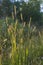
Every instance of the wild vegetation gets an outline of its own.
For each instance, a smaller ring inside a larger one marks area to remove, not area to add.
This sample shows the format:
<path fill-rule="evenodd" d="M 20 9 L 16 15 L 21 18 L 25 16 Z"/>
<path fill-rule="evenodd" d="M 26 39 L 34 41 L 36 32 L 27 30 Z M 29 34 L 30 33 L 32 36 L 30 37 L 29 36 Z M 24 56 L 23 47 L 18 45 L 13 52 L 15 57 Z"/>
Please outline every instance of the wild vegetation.
<path fill-rule="evenodd" d="M 40 22 L 43 26 L 42 22 L 43 24 L 43 22 L 40 17 L 41 15 L 39 11 L 39 6 L 38 7 L 38 8 L 37 10 L 37 6 L 36 6 L 35 7 L 30 4 L 34 4 L 33 3 L 29 3 L 27 4 L 24 2 L 22 2 L 22 6 L 19 5 L 18 4 L 20 3 L 16 2 L 18 3 L 14 3 L 19 7 L 20 6 L 20 10 L 16 8 L 15 4 L 14 7 L 14 11 L 12 13 L 10 11 L 10 13 L 9 12 L 8 14 L 9 8 L 7 5 L 8 9 L 8 11 L 6 8 L 5 10 L 6 12 L 2 15 L 6 18 L 0 18 L 0 65 L 43 65 L 43 29 L 41 26 L 41 30 L 39 24 Z M 7 1 L 8 2 L 7 0 L 5 0 L 5 2 L 3 1 L 4 3 L 5 6 L 7 4 L 5 3 Z M 38 5 L 40 4 L 36 4 L 37 1 L 36 2 L 35 0 L 35 5 Z M 12 15 L 10 18 L 9 15 L 11 13 Z M 29 14 L 29 18 L 28 20 L 28 16 Z M 4 5 L 3 8 L 5 7 Z M 31 8 L 26 8 L 29 7 Z M 37 19 L 38 16 L 38 21 Z M 5 13 L 5 17 L 4 15 Z"/>
<path fill-rule="evenodd" d="M 0 65 L 43 65 L 43 30 L 41 34 L 40 32 L 37 28 L 37 27 L 33 25 L 31 27 L 31 17 L 29 23 L 27 25 L 24 23 L 19 23 L 17 19 L 16 18 L 16 22 L 14 22 L 14 20 L 10 18 L 5 17 L 7 18 L 4 20 L 0 20 Z"/>
<path fill-rule="evenodd" d="M 12 12 L 14 12 L 14 5 L 16 5 L 16 11 L 17 9 L 16 15 L 18 16 L 16 16 L 19 20 L 21 22 L 20 16 L 21 12 L 23 16 L 23 20 L 27 22 L 29 22 L 30 18 L 31 16 L 32 18 L 32 22 L 37 25 L 38 23 L 38 25 L 42 25 L 43 23 L 43 13 L 40 12 L 41 8 L 40 9 L 40 4 L 43 2 L 39 0 L 29 0 L 27 4 L 24 0 L 23 0 L 19 2 L 19 0 L 15 1 L 17 0 L 14 0 L 13 4 L 10 0 L 3 0 L 1 5 L 0 8 L 0 18 L 5 18 L 6 16 L 11 17 L 12 17 Z M 14 15 L 15 15 L 15 14 L 14 13 Z"/>

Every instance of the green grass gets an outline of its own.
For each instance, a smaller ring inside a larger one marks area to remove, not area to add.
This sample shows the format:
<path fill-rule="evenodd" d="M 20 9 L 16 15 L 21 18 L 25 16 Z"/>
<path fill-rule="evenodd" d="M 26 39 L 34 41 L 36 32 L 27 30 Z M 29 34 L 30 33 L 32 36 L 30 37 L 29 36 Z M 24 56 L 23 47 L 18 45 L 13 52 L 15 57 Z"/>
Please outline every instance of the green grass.
<path fill-rule="evenodd" d="M 43 55 L 43 32 L 41 35 L 40 30 L 39 32 L 36 26 L 32 27 L 31 26 L 31 22 L 30 20 L 29 24 L 25 25 L 25 23 L 23 23 L 23 24 L 18 22 L 18 21 L 17 19 L 15 23 L 12 19 L 8 18 L 7 20 L 0 20 L 0 45 L 1 55 L 0 56 L 2 56 L 2 58 L 0 58 L 1 59 L 0 64 L 1 65 L 43 65 L 43 57 L 42 59 Z"/>

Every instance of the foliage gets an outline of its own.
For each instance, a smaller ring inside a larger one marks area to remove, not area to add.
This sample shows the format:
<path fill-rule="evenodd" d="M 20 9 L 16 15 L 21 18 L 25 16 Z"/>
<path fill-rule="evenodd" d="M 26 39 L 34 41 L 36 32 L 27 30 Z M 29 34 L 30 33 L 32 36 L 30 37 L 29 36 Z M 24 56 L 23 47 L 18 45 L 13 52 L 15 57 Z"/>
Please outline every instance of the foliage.
<path fill-rule="evenodd" d="M 29 24 L 25 25 L 25 23 L 22 23 L 22 24 L 18 22 L 17 18 L 15 23 L 14 21 L 12 21 L 14 20 L 7 17 L 6 19 L 2 21 L 1 19 L 0 22 L 0 35 L 1 33 L 0 38 L 0 43 L 1 49 L 0 47 L 1 52 L 0 56 L 3 58 L 0 58 L 1 59 L 0 63 L 2 63 L 0 65 L 20 65 L 18 64 L 23 65 L 43 65 L 43 32 L 42 30 L 42 35 L 39 30 L 38 32 L 38 29 L 35 27 L 37 26 L 32 25 L 31 27 L 31 17 L 30 20 Z"/>
<path fill-rule="evenodd" d="M 43 22 L 42 18 L 42 14 L 40 12 L 40 0 L 39 1 L 37 0 L 31 0 L 27 3 L 23 1 L 24 2 L 20 2 L 18 1 L 13 3 L 12 4 L 10 0 L 3 0 L 1 10 L 1 15 L 5 17 L 8 16 L 12 17 L 11 16 L 12 12 L 14 9 L 13 10 L 15 4 L 16 6 L 16 12 L 17 10 L 16 15 L 18 16 L 16 16 L 19 20 L 20 22 L 21 20 L 21 14 L 22 12 L 23 21 L 29 22 L 30 18 L 31 17 L 32 17 L 32 21 L 34 24 L 38 24 L 38 25 L 43 23 L 42 20 Z M 22 8 L 22 11 L 20 11 L 20 8 Z M 14 13 L 13 15 L 15 15 Z M 34 21 L 35 21 L 35 22 L 34 23 Z"/>
<path fill-rule="evenodd" d="M 2 5 L 3 9 L 2 7 L 3 11 L 3 16 L 11 16 L 12 8 L 12 2 L 11 4 L 10 0 L 3 0 Z"/>
<path fill-rule="evenodd" d="M 23 21 L 29 22 L 31 16 L 32 18 L 32 23 L 40 25 L 39 24 L 43 22 L 41 22 L 42 20 L 42 16 L 40 12 L 40 1 L 37 0 L 37 1 L 32 0 L 32 3 L 30 0 L 28 3 L 24 2 L 21 3 L 17 1 L 18 2 L 14 2 L 14 5 L 16 5 L 16 9 L 17 13 L 16 11 L 17 18 L 21 21 L 21 15 L 22 13 Z M 19 9 L 22 8 L 22 10 Z M 35 22 L 34 23 L 34 21 L 35 21 Z"/>
<path fill-rule="evenodd" d="M 12 18 L 6 17 L 6 19 L 1 20 L 0 18 L 0 65 L 43 65 L 43 29 L 40 33 L 39 29 L 36 29 L 38 28 L 34 25 L 30 23 L 36 22 L 37 23 L 36 21 L 38 21 L 39 24 L 40 22 L 39 23 L 41 16 L 40 18 L 41 15 L 39 11 L 40 9 L 40 3 L 34 0 L 32 0 L 32 3 L 30 2 L 27 4 L 24 2 L 23 1 L 21 6 L 19 2 L 15 2 L 15 5 L 19 8 L 16 8 L 14 5 L 14 14 L 12 11 Z M 9 16 L 10 12 L 9 14 L 10 10 L 10 8 L 12 7 L 12 5 L 11 4 L 10 1 L 6 0 L 4 0 L 3 3 L 4 6 L 2 7 L 6 9 L 4 10 L 6 14 L 4 15 Z M 21 22 L 22 19 L 22 23 L 19 22 L 19 18 Z M 25 23 L 28 22 L 28 24 Z M 15 10 L 17 9 L 18 11 Z M 10 4 L 11 6 L 11 7 L 10 6 Z M 25 21 L 27 22 L 24 22 Z"/>

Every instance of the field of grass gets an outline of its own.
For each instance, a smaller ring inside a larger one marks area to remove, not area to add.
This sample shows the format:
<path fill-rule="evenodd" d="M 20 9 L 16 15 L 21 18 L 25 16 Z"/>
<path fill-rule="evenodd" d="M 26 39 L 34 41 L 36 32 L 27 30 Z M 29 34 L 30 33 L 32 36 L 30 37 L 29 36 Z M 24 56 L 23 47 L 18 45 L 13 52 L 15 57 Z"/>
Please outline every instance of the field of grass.
<path fill-rule="evenodd" d="M 29 23 L 30 24 L 25 25 L 25 23 L 19 23 L 17 19 L 15 23 L 13 20 L 14 19 L 7 18 L 3 20 L 0 20 L 0 65 L 43 65 L 43 30 L 42 33 L 37 29 L 37 27 L 33 25 L 31 27 L 31 19 Z"/>

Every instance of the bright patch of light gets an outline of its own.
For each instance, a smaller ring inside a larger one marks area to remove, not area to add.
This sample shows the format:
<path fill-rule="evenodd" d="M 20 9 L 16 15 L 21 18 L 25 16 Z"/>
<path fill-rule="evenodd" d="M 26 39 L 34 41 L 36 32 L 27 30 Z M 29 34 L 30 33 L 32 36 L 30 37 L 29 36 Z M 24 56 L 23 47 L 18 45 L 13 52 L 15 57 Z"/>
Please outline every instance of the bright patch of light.
<path fill-rule="evenodd" d="M 18 1 L 16 0 L 10 0 L 13 4 L 15 2 L 13 1 Z"/>
<path fill-rule="evenodd" d="M 40 12 L 43 12 L 43 4 L 41 4 L 40 7 Z"/>

